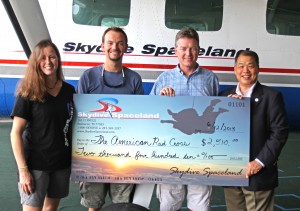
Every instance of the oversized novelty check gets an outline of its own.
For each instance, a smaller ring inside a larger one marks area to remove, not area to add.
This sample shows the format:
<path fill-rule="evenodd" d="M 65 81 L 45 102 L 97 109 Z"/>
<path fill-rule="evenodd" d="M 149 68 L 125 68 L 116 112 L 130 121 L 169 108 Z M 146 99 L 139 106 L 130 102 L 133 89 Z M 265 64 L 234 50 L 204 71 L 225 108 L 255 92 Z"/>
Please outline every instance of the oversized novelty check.
<path fill-rule="evenodd" d="M 72 179 L 79 181 L 121 183 L 164 183 L 187 184 L 202 184 L 224 186 L 243 186 L 248 185 L 248 180 L 245 175 L 245 168 L 249 160 L 250 102 L 248 98 L 241 100 L 225 97 L 201 97 L 179 96 L 174 97 L 141 95 L 109 95 L 75 94 L 74 99 L 73 133 L 72 152 Z"/>

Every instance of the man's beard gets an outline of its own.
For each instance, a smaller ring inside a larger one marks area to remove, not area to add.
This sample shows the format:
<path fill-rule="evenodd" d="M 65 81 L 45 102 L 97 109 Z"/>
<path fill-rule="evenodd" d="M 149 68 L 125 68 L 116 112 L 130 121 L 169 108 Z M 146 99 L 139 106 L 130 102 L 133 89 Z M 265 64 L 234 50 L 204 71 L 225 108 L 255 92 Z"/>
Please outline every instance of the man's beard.
<path fill-rule="evenodd" d="M 122 60 L 123 54 L 118 57 L 113 58 L 110 54 L 109 52 L 108 57 L 111 61 L 117 62 Z"/>
<path fill-rule="evenodd" d="M 110 60 L 116 62 L 121 61 L 122 60 L 122 56 L 121 56 L 117 58 L 113 58 L 109 57 Z"/>

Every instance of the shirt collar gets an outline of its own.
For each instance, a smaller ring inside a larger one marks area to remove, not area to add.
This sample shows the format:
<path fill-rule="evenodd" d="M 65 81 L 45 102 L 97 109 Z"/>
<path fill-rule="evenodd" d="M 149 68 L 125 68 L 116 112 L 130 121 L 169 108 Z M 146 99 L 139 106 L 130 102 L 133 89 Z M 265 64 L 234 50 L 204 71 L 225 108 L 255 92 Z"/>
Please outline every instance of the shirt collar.
<path fill-rule="evenodd" d="M 240 89 L 240 84 L 239 82 L 236 88 L 236 94 L 246 97 L 251 97 L 252 93 L 254 88 L 257 83 L 257 80 L 250 88 L 249 90 L 245 91 L 244 96 L 242 93 Z"/>
<path fill-rule="evenodd" d="M 198 73 L 202 72 L 201 71 L 201 68 L 197 62 L 197 66 L 196 69 L 191 75 Z M 179 63 L 176 67 L 177 71 L 182 75 L 184 75 L 182 69 L 181 71 Z"/>

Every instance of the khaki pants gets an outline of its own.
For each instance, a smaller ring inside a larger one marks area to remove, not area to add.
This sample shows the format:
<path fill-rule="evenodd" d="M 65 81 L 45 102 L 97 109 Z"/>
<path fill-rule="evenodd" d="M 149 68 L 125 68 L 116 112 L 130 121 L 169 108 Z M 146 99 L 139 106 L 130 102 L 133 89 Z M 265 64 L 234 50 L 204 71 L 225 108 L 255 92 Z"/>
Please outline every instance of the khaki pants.
<path fill-rule="evenodd" d="M 226 187 L 224 189 L 227 211 L 273 211 L 274 209 L 274 188 L 273 190 L 263 191 L 249 191 L 242 187 Z"/>

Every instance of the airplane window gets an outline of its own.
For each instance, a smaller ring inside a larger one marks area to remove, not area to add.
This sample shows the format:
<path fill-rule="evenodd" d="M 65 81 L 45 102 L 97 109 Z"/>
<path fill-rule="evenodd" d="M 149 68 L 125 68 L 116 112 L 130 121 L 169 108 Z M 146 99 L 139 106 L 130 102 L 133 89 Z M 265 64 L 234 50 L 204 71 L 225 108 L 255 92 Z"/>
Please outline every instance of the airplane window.
<path fill-rule="evenodd" d="M 78 24 L 98 26 L 124 26 L 128 25 L 130 12 L 130 6 L 131 0 L 121 0 L 123 1 L 115 0 L 99 0 L 95 1 L 87 0 L 73 0 L 73 7 L 72 11 L 73 17 L 73 21 Z"/>
<path fill-rule="evenodd" d="M 184 27 L 191 27 L 198 31 L 216 31 L 220 30 L 222 26 L 223 12 L 223 0 L 189 0 L 188 4 L 186 0 L 166 0 L 165 9 L 165 24 L 167 28 L 174 29 L 180 29 Z"/>
<path fill-rule="evenodd" d="M 129 21 L 128 17 L 103 17 L 101 20 L 101 26 L 125 26 L 127 25 Z"/>
<path fill-rule="evenodd" d="M 271 34 L 285 35 L 296 36 L 300 36 L 300 1 L 298 0 L 268 0 L 266 16 L 266 27 L 267 31 Z"/>

